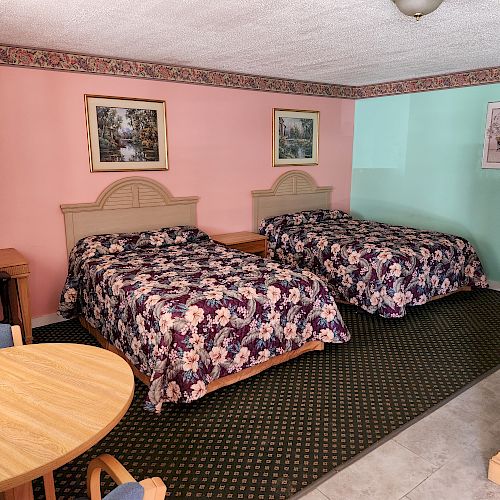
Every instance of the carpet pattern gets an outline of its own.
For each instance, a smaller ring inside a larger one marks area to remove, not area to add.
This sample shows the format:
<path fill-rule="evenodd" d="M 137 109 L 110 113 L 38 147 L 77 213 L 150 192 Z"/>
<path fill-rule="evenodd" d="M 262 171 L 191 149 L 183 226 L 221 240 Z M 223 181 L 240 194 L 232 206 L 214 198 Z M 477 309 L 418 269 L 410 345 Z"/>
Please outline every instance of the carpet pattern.
<path fill-rule="evenodd" d="M 338 305 L 354 338 L 347 344 L 327 344 L 324 352 L 313 352 L 234 385 L 222 389 L 188 405 L 167 405 L 159 416 L 143 410 L 146 388 L 137 381 L 134 400 L 127 414 L 111 433 L 86 453 L 54 472 L 58 498 L 84 497 L 86 466 L 93 457 L 105 452 L 115 455 L 137 479 L 159 475 L 165 482 L 170 496 L 179 498 L 278 499 L 288 498 L 317 479 L 451 395 L 481 375 L 500 364 L 500 293 L 490 290 L 479 290 L 469 293 L 460 293 L 420 307 L 410 308 L 403 319 L 386 319 L 366 313 L 356 307 Z M 97 345 L 76 320 L 61 323 L 33 329 L 35 342 L 75 342 Z M 43 483 L 38 479 L 34 484 L 35 499 L 43 498 Z M 113 484 L 107 478 L 103 483 L 103 492 L 109 491 Z"/>

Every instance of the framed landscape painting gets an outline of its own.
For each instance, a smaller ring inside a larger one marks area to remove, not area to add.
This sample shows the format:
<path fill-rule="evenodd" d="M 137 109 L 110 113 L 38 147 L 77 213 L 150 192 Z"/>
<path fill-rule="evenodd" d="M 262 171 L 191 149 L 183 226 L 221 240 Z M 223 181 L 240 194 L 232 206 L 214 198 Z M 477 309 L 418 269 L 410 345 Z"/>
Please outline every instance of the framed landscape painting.
<path fill-rule="evenodd" d="M 495 168 L 500 169 L 500 102 L 488 103 L 487 117 L 483 153 L 483 168 Z"/>
<path fill-rule="evenodd" d="M 165 101 L 139 100 L 139 99 L 85 95 L 88 141 L 91 171 L 167 170 L 168 166 Z"/>
<path fill-rule="evenodd" d="M 293 110 L 281 109 L 273 109 L 273 166 L 298 165 L 318 165 L 319 111 L 313 111 Z"/>

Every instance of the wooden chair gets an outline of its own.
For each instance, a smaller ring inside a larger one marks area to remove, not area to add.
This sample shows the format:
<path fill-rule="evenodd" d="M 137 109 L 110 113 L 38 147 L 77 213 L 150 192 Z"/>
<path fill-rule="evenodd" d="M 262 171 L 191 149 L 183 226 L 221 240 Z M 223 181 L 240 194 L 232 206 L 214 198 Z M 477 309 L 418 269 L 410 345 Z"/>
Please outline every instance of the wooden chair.
<path fill-rule="evenodd" d="M 8 324 L 0 324 L 0 348 L 10 347 L 23 345 L 22 336 L 20 326 L 16 325 L 12 326 Z"/>
<path fill-rule="evenodd" d="M 164 500 L 166 493 L 166 487 L 163 481 L 159 477 L 150 478 L 137 482 L 121 463 L 112 456 L 108 454 L 103 454 L 91 461 L 88 467 L 87 478 L 87 494 L 90 500 L 101 500 L 100 482 L 101 471 L 104 470 L 119 486 L 105 496 L 103 500 Z"/>

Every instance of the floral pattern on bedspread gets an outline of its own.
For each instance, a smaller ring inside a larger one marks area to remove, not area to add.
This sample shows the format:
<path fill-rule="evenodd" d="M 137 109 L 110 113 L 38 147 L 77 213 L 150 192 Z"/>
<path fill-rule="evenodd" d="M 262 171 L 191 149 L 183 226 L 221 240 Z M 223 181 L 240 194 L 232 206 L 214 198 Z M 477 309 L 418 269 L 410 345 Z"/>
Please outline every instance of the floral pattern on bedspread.
<path fill-rule="evenodd" d="M 291 271 L 274 262 L 220 246 L 210 240 L 171 246 L 143 248 L 128 248 L 131 236 L 114 235 L 113 251 L 97 237 L 85 238 L 76 245 L 71 255 L 67 281 L 61 295 L 59 311 L 66 318 L 81 314 L 110 341 L 143 373 L 152 378 L 146 406 L 151 410 L 160 411 L 163 402 L 190 402 L 204 395 L 210 382 L 222 376 L 234 373 L 300 347 L 308 341 L 345 342 L 350 338 L 331 293 L 322 281 L 308 271 Z"/>
<path fill-rule="evenodd" d="M 433 297 L 447 294 L 463 286 L 488 287 L 487 280 L 477 253 L 466 239 L 456 236 L 364 220 L 357 220 L 342 212 L 335 217 L 325 218 L 323 211 L 312 211 L 269 218 L 261 222 L 260 232 L 268 236 L 270 257 L 283 264 L 310 270 L 329 283 L 337 297 L 359 306 L 371 313 L 377 312 L 384 317 L 403 317 L 407 306 L 424 304 Z"/>

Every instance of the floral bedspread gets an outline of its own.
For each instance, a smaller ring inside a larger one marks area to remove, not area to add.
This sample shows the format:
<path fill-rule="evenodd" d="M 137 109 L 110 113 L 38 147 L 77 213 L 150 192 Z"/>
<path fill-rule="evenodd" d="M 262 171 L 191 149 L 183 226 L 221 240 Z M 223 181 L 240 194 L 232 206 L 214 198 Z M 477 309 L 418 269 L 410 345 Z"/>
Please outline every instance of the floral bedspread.
<path fill-rule="evenodd" d="M 333 289 L 337 297 L 359 306 L 371 313 L 377 312 L 384 317 L 404 317 L 406 306 L 425 304 L 431 297 L 447 294 L 463 286 L 487 287 L 487 280 L 477 253 L 466 239 L 456 236 L 364 220 L 357 220 L 342 211 L 316 210 L 268 218 L 261 223 L 260 232 L 268 236 L 269 241 L 270 257 L 283 264 L 306 269 L 324 278 Z"/>
<path fill-rule="evenodd" d="M 347 342 L 350 336 L 337 309 L 333 296 L 323 282 L 308 271 L 291 271 L 272 261 L 226 248 L 211 241 L 206 234 L 194 228 L 180 227 L 151 233 L 93 236 L 80 240 L 71 253 L 67 280 L 61 295 L 59 310 L 66 319 L 81 314 L 125 355 L 143 373 L 152 378 L 146 407 L 159 412 L 164 402 L 190 402 L 204 395 L 211 381 L 265 361 L 272 357 L 298 348 L 308 341 L 317 340 L 336 343 Z"/>

